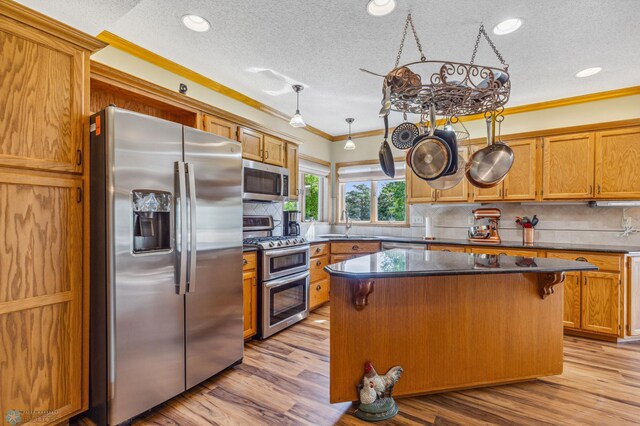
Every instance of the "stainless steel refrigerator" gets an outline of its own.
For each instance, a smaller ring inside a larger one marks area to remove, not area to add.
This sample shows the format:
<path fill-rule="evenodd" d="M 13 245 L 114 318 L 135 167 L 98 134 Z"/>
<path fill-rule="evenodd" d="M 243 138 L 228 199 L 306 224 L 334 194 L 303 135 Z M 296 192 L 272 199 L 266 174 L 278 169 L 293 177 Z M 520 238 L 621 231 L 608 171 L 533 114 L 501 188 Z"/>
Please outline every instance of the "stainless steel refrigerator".
<path fill-rule="evenodd" d="M 91 256 L 90 415 L 97 424 L 119 424 L 177 395 L 241 360 L 243 355 L 241 145 L 237 142 L 167 121 L 112 107 L 91 116 Z"/>

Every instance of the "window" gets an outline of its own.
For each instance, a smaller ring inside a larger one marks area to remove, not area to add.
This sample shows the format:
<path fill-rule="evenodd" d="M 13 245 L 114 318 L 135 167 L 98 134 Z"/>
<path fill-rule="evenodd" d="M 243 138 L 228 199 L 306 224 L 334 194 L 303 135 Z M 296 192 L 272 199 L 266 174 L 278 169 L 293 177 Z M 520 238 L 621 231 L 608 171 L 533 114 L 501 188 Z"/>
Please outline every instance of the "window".
<path fill-rule="evenodd" d="M 328 221 L 328 199 L 329 181 L 328 177 L 330 172 L 329 166 L 324 163 L 317 163 L 310 160 L 300 159 L 300 167 L 299 182 L 304 183 L 302 184 L 298 202 L 285 202 L 284 210 L 300 210 L 302 213 L 302 220 L 306 222 L 317 221 Z"/>
<path fill-rule="evenodd" d="M 340 192 L 340 213 L 345 209 L 351 221 L 358 222 L 371 223 L 406 224 L 406 186 L 403 163 L 396 163 L 396 178 L 390 179 L 382 172 L 378 164 L 364 165 L 352 165 L 344 164 L 338 168 L 338 176 Z M 340 221 L 344 223 L 344 218 L 339 214 Z"/>

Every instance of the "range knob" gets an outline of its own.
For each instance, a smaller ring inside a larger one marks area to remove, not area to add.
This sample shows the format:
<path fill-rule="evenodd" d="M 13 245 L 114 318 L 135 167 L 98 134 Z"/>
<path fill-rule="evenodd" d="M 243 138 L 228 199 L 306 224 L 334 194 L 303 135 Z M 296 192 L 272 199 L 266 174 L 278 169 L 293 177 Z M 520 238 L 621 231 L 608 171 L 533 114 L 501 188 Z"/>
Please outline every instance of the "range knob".
<path fill-rule="evenodd" d="M 275 246 L 274 245 L 274 243 L 273 242 L 269 242 L 268 246 L 271 247 Z"/>
<path fill-rule="evenodd" d="M 277 243 L 278 246 L 281 246 L 282 244 L 281 240 L 280 242 L 279 240 Z"/>
<path fill-rule="evenodd" d="M 286 240 L 285 243 L 285 245 L 290 245 L 291 244 L 290 240 Z"/>

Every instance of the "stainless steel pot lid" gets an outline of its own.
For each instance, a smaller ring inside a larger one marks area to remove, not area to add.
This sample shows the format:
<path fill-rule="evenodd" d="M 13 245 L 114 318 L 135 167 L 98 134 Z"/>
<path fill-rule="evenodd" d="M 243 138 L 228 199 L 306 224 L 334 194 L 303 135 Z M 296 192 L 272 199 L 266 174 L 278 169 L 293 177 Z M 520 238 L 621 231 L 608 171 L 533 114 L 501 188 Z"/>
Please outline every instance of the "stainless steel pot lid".
<path fill-rule="evenodd" d="M 416 143 L 411 152 L 411 159 L 410 163 L 413 171 L 417 176 L 425 180 L 430 180 L 438 178 L 446 169 L 450 165 L 450 160 L 448 146 L 438 138 L 428 136 Z"/>

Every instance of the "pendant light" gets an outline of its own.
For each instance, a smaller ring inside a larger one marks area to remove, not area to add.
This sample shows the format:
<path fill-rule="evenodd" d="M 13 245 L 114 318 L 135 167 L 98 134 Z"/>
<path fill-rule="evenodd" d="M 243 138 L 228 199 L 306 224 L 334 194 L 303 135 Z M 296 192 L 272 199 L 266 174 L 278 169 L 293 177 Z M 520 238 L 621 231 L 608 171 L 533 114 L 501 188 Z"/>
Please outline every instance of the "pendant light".
<path fill-rule="evenodd" d="M 300 113 L 299 108 L 299 92 L 303 90 L 304 87 L 301 85 L 293 85 L 292 87 L 296 94 L 297 101 L 296 106 L 296 110 L 295 114 L 291 119 L 289 124 L 294 127 L 298 128 L 307 126 L 303 119 Z"/>
<path fill-rule="evenodd" d="M 357 147 L 356 146 L 352 139 L 351 134 L 351 124 L 355 121 L 354 118 L 347 118 L 345 121 L 348 123 L 349 127 L 349 131 L 348 138 L 344 146 L 345 151 L 346 150 L 353 150 Z"/>

